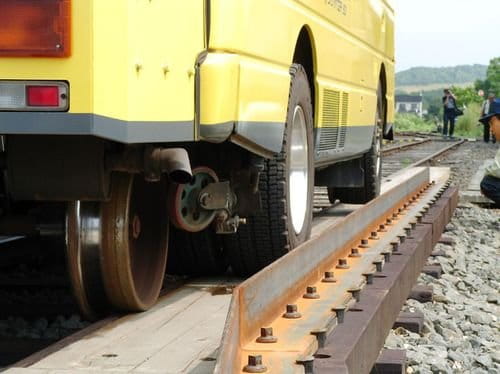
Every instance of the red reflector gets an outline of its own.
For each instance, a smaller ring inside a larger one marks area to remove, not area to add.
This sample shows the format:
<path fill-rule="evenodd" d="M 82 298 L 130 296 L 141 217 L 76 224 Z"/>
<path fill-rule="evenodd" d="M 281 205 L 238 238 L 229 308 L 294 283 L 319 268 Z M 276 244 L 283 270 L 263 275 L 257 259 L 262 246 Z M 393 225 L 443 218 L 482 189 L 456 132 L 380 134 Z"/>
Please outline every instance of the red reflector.
<path fill-rule="evenodd" d="M 59 87 L 55 86 L 26 86 L 27 107 L 28 106 L 53 107 L 59 106 Z"/>

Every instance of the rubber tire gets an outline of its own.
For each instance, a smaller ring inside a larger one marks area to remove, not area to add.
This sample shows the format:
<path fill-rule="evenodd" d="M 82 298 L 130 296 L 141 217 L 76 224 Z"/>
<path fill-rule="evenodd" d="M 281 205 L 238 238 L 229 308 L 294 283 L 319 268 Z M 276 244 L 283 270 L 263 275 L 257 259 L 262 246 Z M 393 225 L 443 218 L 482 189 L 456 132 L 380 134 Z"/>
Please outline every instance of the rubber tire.
<path fill-rule="evenodd" d="M 223 274 L 227 270 L 228 262 L 219 236 L 216 235 L 210 227 L 199 232 L 193 233 L 180 230 L 171 225 L 170 230 L 170 235 L 169 252 L 167 262 L 167 274 L 184 275 L 191 275 L 198 276 Z"/>
<path fill-rule="evenodd" d="M 264 162 L 264 170 L 260 173 L 259 188 L 261 198 L 262 210 L 254 215 L 247 218 L 247 224 L 240 225 L 237 233 L 223 236 L 224 243 L 232 270 L 236 275 L 245 276 L 251 275 L 262 269 L 305 241 L 310 237 L 312 222 L 312 210 L 314 186 L 313 140 L 313 117 L 310 88 L 305 70 L 300 64 L 293 64 L 290 69 L 291 81 L 285 130 L 282 151 L 275 157 Z M 309 179 L 305 220 L 300 233 L 295 233 L 289 213 L 290 209 L 290 203 L 288 197 L 289 148 L 291 143 L 291 129 L 289 132 L 289 125 L 293 119 L 294 111 L 297 105 L 301 106 L 305 117 L 307 130 Z"/>
<path fill-rule="evenodd" d="M 332 204 L 338 199 L 341 203 L 364 204 L 379 196 L 380 192 L 382 175 L 382 161 L 380 161 L 380 167 L 377 175 L 376 162 L 377 162 L 376 147 L 377 141 L 380 150 L 382 146 L 382 133 L 383 125 L 379 122 L 383 122 L 383 115 L 385 118 L 385 106 L 381 86 L 380 84 L 377 93 L 377 108 L 375 116 L 375 124 L 371 147 L 369 151 L 362 156 L 362 163 L 364 171 L 364 186 L 357 188 L 342 188 L 328 187 L 328 195 L 329 199 Z"/>

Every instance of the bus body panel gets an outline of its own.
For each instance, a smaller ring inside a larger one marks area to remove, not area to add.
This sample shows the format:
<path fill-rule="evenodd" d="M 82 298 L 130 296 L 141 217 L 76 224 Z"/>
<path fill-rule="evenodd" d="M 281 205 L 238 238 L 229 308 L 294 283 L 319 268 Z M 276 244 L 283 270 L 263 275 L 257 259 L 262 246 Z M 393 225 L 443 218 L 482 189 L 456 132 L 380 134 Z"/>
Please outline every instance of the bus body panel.
<path fill-rule="evenodd" d="M 68 113 L 34 113 L 0 112 L 0 133 L 89 134 L 126 143 L 191 141 L 200 140 L 219 142 L 230 139 L 255 151 L 256 147 L 271 153 L 280 151 L 286 116 L 290 78 L 289 72 L 300 32 L 305 28 L 311 40 L 314 65 L 315 127 L 316 131 L 317 159 L 354 156 L 369 148 L 373 131 L 377 90 L 381 69 L 385 69 L 386 76 L 387 122 L 393 122 L 394 67 L 393 12 L 389 2 L 382 0 L 267 0 L 237 1 L 217 0 L 191 2 L 96 0 L 72 0 L 72 55 L 67 58 L 0 58 L 1 80 L 68 80 L 70 87 L 70 108 Z M 335 145 L 330 142 L 334 130 L 341 139 Z"/>

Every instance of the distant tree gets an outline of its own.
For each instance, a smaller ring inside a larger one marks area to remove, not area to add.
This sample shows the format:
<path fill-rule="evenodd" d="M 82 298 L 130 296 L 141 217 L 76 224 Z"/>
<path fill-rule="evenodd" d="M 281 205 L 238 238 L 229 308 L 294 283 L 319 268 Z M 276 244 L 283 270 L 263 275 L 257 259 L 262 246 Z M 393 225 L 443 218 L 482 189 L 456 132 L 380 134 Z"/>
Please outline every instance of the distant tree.
<path fill-rule="evenodd" d="M 433 103 L 429 104 L 427 109 L 428 113 L 428 115 L 430 118 L 434 118 L 436 116 L 440 116 L 441 110 L 441 105 L 438 103 Z"/>
<path fill-rule="evenodd" d="M 492 90 L 497 96 L 500 95 L 500 57 L 496 57 L 491 60 L 486 72 L 486 78 L 483 80 L 477 80 L 475 84 L 475 90 L 482 90 L 486 93 Z"/>
<path fill-rule="evenodd" d="M 479 96 L 477 91 L 474 86 L 464 87 L 454 87 L 450 88 L 454 94 L 457 98 L 457 106 L 461 107 L 464 106 L 468 106 L 472 103 L 481 103 L 484 99 L 483 97 Z"/>

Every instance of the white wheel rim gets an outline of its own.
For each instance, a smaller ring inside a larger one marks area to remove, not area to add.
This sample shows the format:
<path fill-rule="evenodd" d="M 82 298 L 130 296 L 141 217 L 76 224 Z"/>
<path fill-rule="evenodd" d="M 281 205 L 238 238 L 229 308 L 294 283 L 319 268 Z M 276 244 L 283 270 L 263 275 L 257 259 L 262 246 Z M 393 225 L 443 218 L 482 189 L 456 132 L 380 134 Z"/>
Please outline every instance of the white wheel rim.
<path fill-rule="evenodd" d="M 380 173 L 381 167 L 381 160 L 382 162 L 381 156 L 381 152 L 380 139 L 381 135 L 380 133 L 380 129 L 377 127 L 375 135 L 375 145 L 376 165 L 376 176 L 378 177 Z"/>
<path fill-rule="evenodd" d="M 288 189 L 289 197 L 290 213 L 293 227 L 296 234 L 301 232 L 305 221 L 308 201 L 308 181 L 309 177 L 308 162 L 308 148 L 306 122 L 304 113 L 302 108 L 297 105 L 294 110 L 292 122 L 291 133 L 289 178 Z"/>

